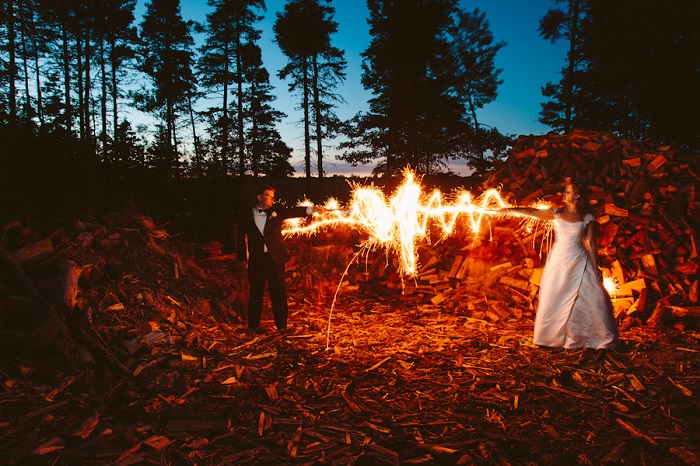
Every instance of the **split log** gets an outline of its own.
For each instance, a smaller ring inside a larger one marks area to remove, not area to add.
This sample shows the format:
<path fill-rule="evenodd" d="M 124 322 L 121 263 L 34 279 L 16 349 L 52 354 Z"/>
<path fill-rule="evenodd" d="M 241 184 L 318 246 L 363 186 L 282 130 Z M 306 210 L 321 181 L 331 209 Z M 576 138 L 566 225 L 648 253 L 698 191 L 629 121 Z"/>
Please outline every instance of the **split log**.
<path fill-rule="evenodd" d="M 73 345 L 73 339 L 69 331 L 59 318 L 55 308 L 49 301 L 44 298 L 11 255 L 7 251 L 1 243 L 0 246 L 0 262 L 5 264 L 11 272 L 15 274 L 25 289 L 26 293 L 30 295 L 44 313 L 44 317 L 38 321 L 35 327 L 13 336 L 23 339 L 27 337 L 31 338 L 31 345 L 26 340 L 24 343 L 25 347 L 34 351 L 37 351 L 46 347 L 53 342 L 57 333 L 61 335 L 62 345 L 62 349 L 66 350 Z M 7 340 L 9 333 L 3 337 Z M 24 347 L 20 346 L 15 349 L 21 349 Z"/>
<path fill-rule="evenodd" d="M 670 309 L 673 316 L 679 318 L 685 318 L 689 317 L 698 318 L 700 317 L 700 306 L 681 307 L 677 306 L 666 306 Z"/>
<path fill-rule="evenodd" d="M 48 238 L 46 238 L 13 252 L 12 257 L 15 262 L 21 267 L 23 267 L 40 262 L 54 255 L 55 251 L 52 241 Z"/>
<path fill-rule="evenodd" d="M 669 309 L 665 303 L 658 302 L 655 307 L 649 318 L 647 319 L 646 324 L 651 327 L 659 326 L 664 318 L 668 313 Z"/>
<path fill-rule="evenodd" d="M 79 279 L 82 269 L 73 261 L 69 259 L 62 259 L 59 264 L 59 275 L 61 285 L 59 289 L 59 302 L 65 305 L 68 310 L 73 310 L 76 304 L 79 290 Z"/>
<path fill-rule="evenodd" d="M 189 272 L 203 280 L 207 280 L 211 278 L 208 273 L 203 269 L 197 265 L 194 261 L 190 260 L 185 260 L 185 266 Z"/>

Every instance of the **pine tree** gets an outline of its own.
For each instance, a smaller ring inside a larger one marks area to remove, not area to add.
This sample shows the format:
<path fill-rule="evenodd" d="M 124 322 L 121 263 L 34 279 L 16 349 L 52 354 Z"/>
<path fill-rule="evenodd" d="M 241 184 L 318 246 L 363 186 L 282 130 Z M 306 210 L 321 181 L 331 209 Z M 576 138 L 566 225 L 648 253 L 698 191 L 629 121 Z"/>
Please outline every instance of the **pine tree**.
<path fill-rule="evenodd" d="M 153 0 L 146 4 L 146 11 L 141 27 L 142 44 L 141 53 L 141 69 L 151 80 L 153 88 L 140 94 L 140 103 L 143 108 L 159 117 L 162 123 L 157 146 L 159 150 L 155 155 L 162 158 L 167 174 L 172 176 L 172 170 L 180 163 L 177 137 L 178 119 L 183 113 L 187 113 L 191 105 L 190 98 L 195 89 L 196 84 L 192 69 L 193 63 L 193 54 L 192 49 L 194 42 L 190 32 L 191 24 L 182 20 L 179 0 Z"/>
<path fill-rule="evenodd" d="M 49 37 L 51 54 L 47 58 L 50 64 L 49 78 L 46 87 L 50 93 L 49 102 L 47 106 L 55 122 L 53 129 L 62 128 L 69 137 L 73 138 L 73 122 L 75 115 L 75 107 L 74 98 L 75 90 L 74 81 L 80 73 L 77 63 L 78 51 L 78 29 L 77 20 L 79 5 L 79 0 L 46 0 L 41 3 L 40 15 L 43 22 L 51 32 Z"/>
<path fill-rule="evenodd" d="M 346 130 L 350 141 L 341 145 L 348 150 L 340 157 L 352 163 L 361 163 L 384 158 L 374 170 L 394 174 L 408 165 L 421 172 L 430 173 L 444 165 L 444 160 L 454 154 L 464 131 L 460 101 L 452 91 L 455 86 L 455 60 L 446 34 L 456 12 L 456 0 L 439 0 L 428 2 L 420 0 L 369 0 L 370 15 L 369 22 L 372 39 L 364 54 L 362 84 L 374 94 L 369 103 L 369 111 L 356 116 Z"/>
<path fill-rule="evenodd" d="M 12 0 L 7 3 L 7 10 L 3 11 L 0 15 L 5 26 L 5 34 L 0 33 L 0 39 L 8 45 L 4 48 L 7 52 L 7 74 L 2 73 L 7 80 L 8 86 L 1 87 L 9 90 L 7 97 L 10 119 L 22 124 L 28 128 L 35 129 L 37 123 L 43 122 L 40 67 L 39 62 L 41 55 L 47 53 L 46 43 L 49 39 L 38 17 L 38 3 L 34 0 Z M 17 83 L 21 83 L 21 91 Z"/>
<path fill-rule="evenodd" d="M 259 47 L 252 43 L 248 43 L 242 48 L 243 78 L 249 85 L 242 98 L 246 101 L 245 115 L 247 123 L 246 138 L 248 149 L 248 159 L 250 160 L 253 176 L 257 176 L 262 173 L 269 175 L 287 175 L 294 172 L 288 160 L 291 155 L 291 150 L 282 140 L 276 128 L 277 123 L 286 115 L 272 107 L 272 103 L 275 99 L 271 92 L 273 88 L 269 82 L 269 73 L 262 63 L 262 53 Z"/>
<path fill-rule="evenodd" d="M 584 25 L 584 41 L 581 52 L 587 64 L 581 79 L 582 96 L 579 111 L 589 128 L 612 130 L 641 139 L 649 137 L 658 142 L 672 144 L 692 150 L 700 150 L 700 108 L 695 97 L 700 87 L 700 37 L 697 21 L 700 16 L 700 3 L 692 0 L 674 0 L 667 2 L 621 0 L 614 2 L 587 0 L 589 11 L 588 20 Z"/>
<path fill-rule="evenodd" d="M 214 9 L 207 16 L 205 28 L 206 38 L 205 43 L 201 49 L 198 64 L 198 74 L 205 91 L 221 93 L 221 104 L 209 110 L 208 114 L 212 124 L 212 134 L 216 136 L 215 145 L 220 147 L 219 159 L 226 173 L 229 165 L 231 134 L 235 133 L 235 140 L 238 151 L 237 173 L 242 176 L 247 169 L 244 110 L 244 92 L 245 82 L 242 58 L 242 50 L 248 43 L 255 44 L 260 37 L 260 31 L 253 26 L 262 18 L 255 10 L 265 11 L 265 2 L 261 0 L 209 0 L 208 4 Z M 233 90 L 236 97 L 233 105 L 229 104 L 229 97 Z M 230 115 L 235 115 L 235 121 Z"/>
<path fill-rule="evenodd" d="M 8 56 L 6 64 L 6 80 L 8 84 L 7 101 L 7 111 L 9 119 L 9 123 L 14 126 L 17 122 L 17 89 L 16 84 L 18 77 L 18 71 L 16 58 L 18 45 L 16 38 L 16 21 L 17 21 L 15 4 L 13 0 L 8 0 L 2 12 L 2 18 L 6 33 L 7 44 L 6 48 Z"/>
<path fill-rule="evenodd" d="M 503 82 L 499 77 L 502 70 L 495 67 L 495 57 L 499 50 L 506 45 L 503 41 L 495 42 L 484 13 L 477 8 L 471 12 L 461 10 L 457 12 L 455 25 L 451 28 L 451 41 L 455 63 L 455 94 L 460 101 L 464 111 L 462 118 L 471 131 L 466 132 L 462 145 L 463 156 L 478 173 L 491 167 L 487 152 L 498 155 L 506 150 L 509 140 L 495 128 L 484 128 L 477 118 L 477 111 L 495 100 L 498 94 L 497 89 Z"/>
<path fill-rule="evenodd" d="M 576 111 L 579 89 L 577 83 L 581 81 L 581 73 L 585 63 L 581 54 L 581 47 L 583 42 L 582 27 L 586 17 L 587 4 L 585 0 L 555 0 L 556 2 L 566 4 L 564 9 L 558 8 L 550 9 L 540 21 L 539 31 L 542 37 L 554 43 L 559 40 L 568 40 L 569 48 L 566 59 L 566 64 L 562 72 L 562 80 L 558 83 L 547 83 L 542 90 L 542 95 L 550 99 L 542 104 L 539 121 L 557 130 L 567 133 L 571 132 L 576 122 Z"/>
<path fill-rule="evenodd" d="M 97 60 L 99 68 L 100 90 L 99 96 L 101 121 L 101 139 L 104 158 L 114 160 L 122 157 L 115 151 L 120 147 L 126 147 L 117 139 L 126 134 L 120 127 L 119 119 L 120 113 L 119 99 L 125 94 L 122 87 L 127 85 L 123 81 L 126 77 L 126 71 L 132 66 L 138 44 L 136 30 L 134 26 L 134 10 L 137 0 L 106 0 L 99 5 L 98 16 L 101 20 L 96 22 L 95 41 L 97 52 Z M 107 114 L 111 104 L 111 115 Z M 112 137 L 110 141 L 109 135 L 111 130 Z M 109 126 L 111 117 L 111 129 Z"/>
<path fill-rule="evenodd" d="M 540 121 L 557 131 L 569 132 L 576 128 L 614 131 L 640 139 L 650 137 L 659 142 L 674 143 L 691 149 L 700 147 L 700 111 L 692 98 L 700 84 L 700 76 L 696 65 L 700 60 L 700 41 L 696 21 L 700 14 L 700 3 L 690 0 L 677 0 L 661 3 L 650 0 L 623 0 L 612 2 L 601 0 L 556 0 L 566 8 L 550 10 L 540 22 L 540 31 L 543 37 L 553 41 L 563 39 L 569 41 L 569 50 L 561 81 L 546 84 L 542 94 L 551 99 L 543 104 Z"/>
<path fill-rule="evenodd" d="M 323 178 L 323 141 L 326 135 L 333 135 L 328 130 L 336 126 L 333 121 L 338 120 L 333 112 L 334 104 L 342 99 L 332 90 L 345 79 L 346 62 L 342 51 L 331 45 L 331 35 L 337 32 L 338 23 L 333 20 L 335 9 L 316 0 L 291 0 L 285 6 L 283 13 L 278 13 L 274 28 L 276 40 L 282 51 L 289 59 L 288 63 L 279 73 L 280 79 L 290 79 L 289 91 L 301 93 L 301 108 L 303 112 L 305 163 L 306 178 L 311 178 L 311 141 L 316 140 L 317 169 L 319 178 Z M 311 126 L 315 125 L 312 137 Z"/>

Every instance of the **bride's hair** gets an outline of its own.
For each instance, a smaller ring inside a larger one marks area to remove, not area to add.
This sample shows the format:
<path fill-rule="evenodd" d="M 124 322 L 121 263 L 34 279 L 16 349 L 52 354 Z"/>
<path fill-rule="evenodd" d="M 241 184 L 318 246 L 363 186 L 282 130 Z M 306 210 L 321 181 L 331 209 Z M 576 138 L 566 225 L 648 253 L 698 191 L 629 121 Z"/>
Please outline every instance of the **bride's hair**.
<path fill-rule="evenodd" d="M 565 179 L 565 185 L 571 185 L 578 196 L 576 204 L 578 210 L 583 214 L 588 213 L 592 213 L 592 208 L 588 202 L 590 191 L 587 185 L 583 183 L 578 182 L 574 182 L 571 176 L 567 176 Z"/>

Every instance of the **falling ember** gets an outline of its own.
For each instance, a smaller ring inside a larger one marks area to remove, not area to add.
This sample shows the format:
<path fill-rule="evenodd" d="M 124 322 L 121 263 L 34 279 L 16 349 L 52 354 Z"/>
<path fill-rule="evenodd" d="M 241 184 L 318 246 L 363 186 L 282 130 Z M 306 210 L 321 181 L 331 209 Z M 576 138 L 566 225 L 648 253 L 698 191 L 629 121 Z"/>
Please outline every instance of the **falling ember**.
<path fill-rule="evenodd" d="M 388 199 L 378 187 L 356 187 L 351 194 L 351 200 L 347 208 L 341 209 L 337 201 L 332 199 L 325 204 L 327 212 L 321 215 L 316 215 L 310 223 L 304 225 L 299 221 L 289 221 L 285 234 L 313 234 L 322 229 L 340 225 L 348 225 L 365 232 L 368 238 L 362 246 L 369 249 L 380 247 L 396 253 L 399 259 L 399 271 L 402 276 L 414 276 L 417 272 L 417 243 L 428 239 L 430 224 L 437 225 L 441 230 L 443 238 L 449 236 L 453 231 L 459 217 L 464 217 L 473 233 L 478 233 L 485 215 L 499 214 L 496 209 L 507 206 L 496 189 L 492 189 L 475 199 L 470 192 L 462 190 L 457 192 L 453 201 L 445 200 L 441 192 L 437 189 L 428 195 L 424 193 L 413 172 L 407 169 L 404 173 L 404 179 L 393 195 Z"/>

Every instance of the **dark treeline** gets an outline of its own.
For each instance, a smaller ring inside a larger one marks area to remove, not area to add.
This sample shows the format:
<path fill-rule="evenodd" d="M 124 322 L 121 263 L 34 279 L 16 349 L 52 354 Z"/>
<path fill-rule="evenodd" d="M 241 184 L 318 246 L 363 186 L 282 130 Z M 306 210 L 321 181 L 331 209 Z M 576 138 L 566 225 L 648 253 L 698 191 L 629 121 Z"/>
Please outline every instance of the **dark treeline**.
<path fill-rule="evenodd" d="M 543 105 L 540 121 L 556 131 L 569 132 L 573 129 L 611 130 L 640 140 L 648 138 L 660 143 L 673 144 L 682 149 L 697 152 L 700 148 L 700 113 L 696 91 L 700 86 L 700 29 L 696 26 L 700 15 L 700 2 L 692 0 L 673 0 L 662 2 L 651 0 L 554 0 L 556 7 L 550 10 L 540 22 L 540 31 L 543 37 L 552 41 L 565 40 L 570 45 L 561 81 L 557 83 L 548 83 L 542 91 L 550 100 Z"/>
<path fill-rule="evenodd" d="M 346 79 L 344 51 L 332 45 L 338 27 L 332 2 L 324 0 L 289 0 L 275 18 L 273 36 L 289 62 L 280 70 L 268 70 L 262 60 L 259 23 L 266 11 L 264 0 L 209 0 L 206 21 L 199 25 L 182 16 L 179 0 L 147 0 L 143 17 L 135 18 L 136 0 L 4 0 L 0 16 L 0 205 L 3 218 L 28 212 L 40 213 L 129 207 L 147 209 L 168 216 L 209 211 L 217 215 L 238 205 L 255 179 L 264 176 L 280 183 L 292 173 L 291 152 L 276 129 L 284 114 L 276 105 L 269 77 L 273 72 L 285 81 L 303 113 L 299 126 L 304 143 L 306 194 L 325 195 L 323 160 L 335 140 L 340 159 L 355 164 L 374 164 L 376 174 L 397 174 L 407 165 L 425 174 L 440 173 L 450 159 L 465 159 L 477 174 L 486 171 L 507 149 L 513 137 L 479 122 L 479 110 L 496 99 L 501 79 L 494 57 L 507 44 L 494 38 L 483 11 L 461 9 L 458 0 L 367 0 L 371 41 L 364 53 L 362 83 L 372 94 L 367 111 L 341 122 L 333 110 L 344 98 L 334 90 Z M 602 129 L 697 150 L 699 125 L 697 98 L 700 46 L 696 24 L 700 2 L 693 0 L 553 0 L 552 8 L 539 24 L 543 40 L 566 40 L 570 48 L 560 81 L 545 85 L 541 121 L 555 130 Z M 136 109 L 151 116 L 149 125 L 130 120 Z"/>

